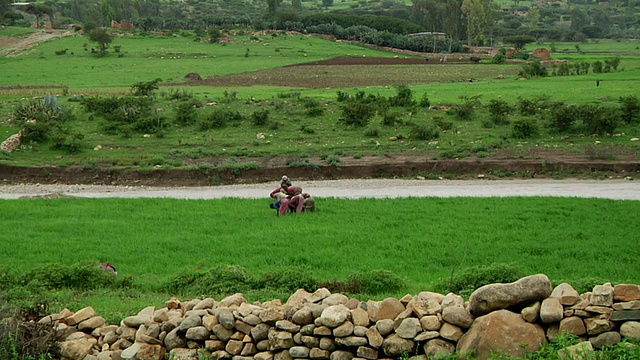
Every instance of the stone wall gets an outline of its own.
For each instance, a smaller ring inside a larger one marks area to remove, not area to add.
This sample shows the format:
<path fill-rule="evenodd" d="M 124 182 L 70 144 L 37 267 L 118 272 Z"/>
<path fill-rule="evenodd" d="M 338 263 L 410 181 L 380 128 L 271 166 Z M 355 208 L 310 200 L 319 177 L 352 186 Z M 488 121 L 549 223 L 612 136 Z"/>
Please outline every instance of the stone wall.
<path fill-rule="evenodd" d="M 294 359 L 335 360 L 393 359 L 408 355 L 420 360 L 431 358 L 435 355 L 472 352 L 477 359 L 486 359 L 493 350 L 521 357 L 525 348 L 535 351 L 564 331 L 585 340 L 577 346 L 582 351 L 589 351 L 620 342 L 622 338 L 640 339 L 640 286 L 627 284 L 595 286 L 592 292 L 579 295 L 570 284 L 563 283 L 554 288 L 546 275 L 538 274 L 521 279 L 514 283 L 486 285 L 476 290 L 467 301 L 457 295 L 426 292 L 378 301 L 360 301 L 338 293 L 334 294 L 323 288 L 311 293 L 300 289 L 284 303 L 278 299 L 261 303 L 249 303 L 242 294 L 235 294 L 219 301 L 209 298 L 183 302 L 176 299 L 167 300 L 164 308 L 147 307 L 134 316 L 123 319 L 119 325 L 110 325 L 90 307 L 73 312 L 68 309 L 41 319 L 41 323 L 49 323 L 65 333 L 65 340 L 60 343 L 63 359 L 76 360 L 136 359 L 155 360 L 170 358 L 174 360 L 216 359 L 243 360 L 290 360 Z M 563 349 L 568 353 L 576 349 Z"/>

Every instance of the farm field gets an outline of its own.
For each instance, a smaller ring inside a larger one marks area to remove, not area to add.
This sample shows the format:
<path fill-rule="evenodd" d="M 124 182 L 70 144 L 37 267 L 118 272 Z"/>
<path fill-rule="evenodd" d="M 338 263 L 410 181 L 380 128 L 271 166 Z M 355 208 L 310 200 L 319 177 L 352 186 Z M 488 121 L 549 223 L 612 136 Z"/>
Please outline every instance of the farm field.
<path fill-rule="evenodd" d="M 171 296 L 187 299 L 200 296 L 222 297 L 240 291 L 251 301 L 278 298 L 285 299 L 299 287 L 324 285 L 336 291 L 344 291 L 359 298 L 381 298 L 425 291 L 451 291 L 468 296 L 485 276 L 497 281 L 512 281 L 523 275 L 546 273 L 555 284 L 566 281 L 583 291 L 606 281 L 617 283 L 639 283 L 640 278 L 633 264 L 638 255 L 633 234 L 640 230 L 634 218 L 640 204 L 636 201 L 554 198 L 418 198 L 353 200 L 324 198 L 318 200 L 319 212 L 276 219 L 268 200 L 230 199 L 216 200 L 132 199 L 60 199 L 2 200 L 3 226 L 23 230 L 18 232 L 3 232 L 0 238 L 0 258 L 5 276 L 3 280 L 13 302 L 46 301 L 54 311 L 63 307 L 80 308 L 90 304 L 113 321 L 152 304 L 159 306 Z M 115 264 L 118 271 L 118 283 L 103 290 L 94 284 L 82 282 L 90 291 L 65 287 L 50 292 L 81 269 L 78 264 L 93 264 L 107 261 Z M 232 266 L 238 282 L 225 286 L 223 279 L 231 274 L 214 272 L 221 266 Z M 372 282 L 355 293 L 343 284 L 354 278 Z M 186 279 L 209 272 L 213 278 L 192 283 Z M 23 281 L 24 286 L 12 288 L 13 281 Z M 265 275 L 274 283 L 264 288 Z M 458 285 L 447 283 L 454 278 Z"/>
<path fill-rule="evenodd" d="M 448 63 L 441 63 L 442 54 L 404 54 L 298 34 L 278 33 L 253 33 L 237 31 L 223 45 L 197 42 L 189 31 L 172 36 L 117 36 L 111 46 L 120 46 L 120 52 L 101 58 L 92 57 L 86 38 L 76 35 L 48 41 L 22 51 L 20 55 L 1 58 L 3 75 L 0 86 L 1 112 L 0 135 L 3 140 L 19 130 L 19 125 L 8 120 L 14 110 L 34 97 L 55 96 L 56 101 L 72 118 L 65 131 L 77 134 L 63 139 L 73 151 L 33 142 L 10 154 L 3 152 L 0 162 L 16 171 L 21 166 L 40 168 L 39 175 L 56 172 L 45 167 L 78 167 L 88 173 L 111 168 L 116 171 L 180 169 L 200 174 L 213 174 L 203 181 L 214 184 L 240 180 L 245 173 L 248 181 L 263 181 L 284 170 L 323 175 L 312 168 L 336 168 L 331 177 L 359 176 L 346 166 L 391 163 L 418 163 L 415 173 L 429 172 L 427 161 L 441 161 L 497 159 L 501 161 L 566 161 L 623 163 L 594 172 L 596 177 L 619 175 L 621 170 L 633 172 L 638 159 L 638 145 L 629 140 L 638 136 L 638 124 L 619 124 L 616 134 L 606 134 L 597 142 L 577 126 L 563 134 L 546 130 L 548 114 L 521 115 L 514 109 L 526 100 L 546 107 L 553 102 L 614 108 L 620 106 L 618 99 L 638 93 L 636 78 L 640 75 L 640 55 L 628 51 L 635 43 L 604 41 L 588 45 L 621 54 L 618 72 L 522 79 L 522 63 L 491 64 L 488 58 L 476 65 L 468 61 L 469 55 L 450 55 Z M 145 84 L 159 79 L 153 112 L 156 124 L 148 123 L 137 130 L 109 129 L 101 115 L 87 112 L 82 100 L 129 96 L 135 84 Z M 411 106 L 393 106 L 372 118 L 366 126 L 345 123 L 345 98 L 392 99 L 403 87 L 409 89 Z M 500 167 L 500 176 L 568 176 L 560 170 L 541 175 L 539 167 Z M 540 135 L 521 139 L 512 138 L 512 121 L 532 120 Z M 487 105 L 500 100 L 513 108 L 503 124 L 493 125 Z M 576 53 L 557 55 L 575 62 L 609 60 L 612 54 Z M 38 182 L 73 181 L 77 171 L 67 176 L 38 177 Z M 450 109 L 470 105 L 474 114 L 462 120 Z M 192 100 L 197 108 L 187 119 L 180 107 Z M 429 141 L 416 131 L 438 127 Z M 496 172 L 492 164 L 470 172 Z M 203 80 L 185 80 L 188 73 L 197 73 Z M 220 115 L 231 116 L 226 124 L 215 123 Z M 444 176 L 469 175 L 460 169 Z M 382 170 L 377 177 L 391 172 Z"/>

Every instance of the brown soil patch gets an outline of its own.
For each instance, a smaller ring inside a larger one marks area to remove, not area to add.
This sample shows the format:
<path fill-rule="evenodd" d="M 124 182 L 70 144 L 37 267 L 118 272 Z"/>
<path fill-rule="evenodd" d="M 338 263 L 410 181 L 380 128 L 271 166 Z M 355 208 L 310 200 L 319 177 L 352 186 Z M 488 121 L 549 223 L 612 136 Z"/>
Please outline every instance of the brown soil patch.
<path fill-rule="evenodd" d="M 260 85 L 299 88 L 348 88 L 374 86 L 393 86 L 401 84 L 405 84 L 460 81 L 465 82 L 474 81 L 474 77 L 491 78 L 496 78 L 500 75 L 515 75 L 518 71 L 517 67 L 494 66 L 483 64 L 473 64 L 466 56 L 456 64 L 449 60 L 446 67 L 441 66 L 439 59 L 426 62 L 425 58 L 406 58 L 342 57 L 326 60 L 293 65 L 274 69 L 208 78 L 200 81 L 189 81 L 172 85 L 222 86 L 227 87 Z"/>
<path fill-rule="evenodd" d="M 87 169 L 80 166 L 63 167 L 43 167 L 29 168 L 0 165 L 0 183 L 9 184 L 35 183 L 48 184 L 140 185 L 151 186 L 201 186 L 227 184 L 269 182 L 285 174 L 299 180 L 357 179 L 380 178 L 414 178 L 418 176 L 433 178 L 467 179 L 481 177 L 486 179 L 509 178 L 619 178 L 640 176 L 640 162 L 635 155 L 630 154 L 617 156 L 616 160 L 605 160 L 591 159 L 583 155 L 557 154 L 537 152 L 525 158 L 516 158 L 506 152 L 490 158 L 435 159 L 429 154 L 390 154 L 378 157 L 368 156 L 358 159 L 348 156 L 342 157 L 338 166 L 331 166 L 318 157 L 308 159 L 310 166 L 296 167 L 286 164 L 302 163 L 302 159 L 294 157 L 248 158 L 238 159 L 238 162 L 257 162 L 261 168 L 238 172 L 229 169 L 223 170 L 202 169 L 194 170 L 172 169 L 160 169 L 146 170 L 101 168 Z M 226 159 L 214 158 L 201 161 L 213 164 L 222 164 Z"/>

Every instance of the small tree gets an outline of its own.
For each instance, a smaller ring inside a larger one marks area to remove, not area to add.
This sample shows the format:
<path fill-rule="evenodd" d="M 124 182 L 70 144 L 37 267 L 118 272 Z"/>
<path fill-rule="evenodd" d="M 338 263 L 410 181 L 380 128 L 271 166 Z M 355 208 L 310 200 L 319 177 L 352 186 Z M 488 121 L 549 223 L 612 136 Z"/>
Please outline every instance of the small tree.
<path fill-rule="evenodd" d="M 524 49 L 524 46 L 529 43 L 535 42 L 536 41 L 535 37 L 534 37 L 530 35 L 513 35 L 515 36 L 510 36 L 504 37 L 503 41 L 508 44 L 512 45 L 518 50 Z"/>
<path fill-rule="evenodd" d="M 218 43 L 221 37 L 222 37 L 222 33 L 218 27 L 210 27 L 207 32 L 209 36 L 209 41 L 212 43 Z"/>
<path fill-rule="evenodd" d="M 501 99 L 492 99 L 489 104 L 488 107 L 490 113 L 490 117 L 494 124 L 499 125 L 508 124 L 507 116 L 513 112 L 513 107 L 505 101 Z"/>
<path fill-rule="evenodd" d="M 149 96 L 153 95 L 154 91 L 158 89 L 158 84 L 163 80 L 159 78 L 146 82 L 140 82 L 132 85 L 131 90 L 134 96 Z"/>
<path fill-rule="evenodd" d="M 102 28 L 98 28 L 91 30 L 88 34 L 90 41 L 98 43 L 99 49 L 99 55 L 101 56 L 106 55 L 109 45 L 112 41 L 112 37 L 108 34 L 106 30 Z"/>
<path fill-rule="evenodd" d="M 36 16 L 36 27 L 39 28 L 41 27 L 40 19 L 44 16 L 48 16 L 52 21 L 53 13 L 50 7 L 44 4 L 30 3 L 26 6 L 25 11 L 29 14 Z"/>

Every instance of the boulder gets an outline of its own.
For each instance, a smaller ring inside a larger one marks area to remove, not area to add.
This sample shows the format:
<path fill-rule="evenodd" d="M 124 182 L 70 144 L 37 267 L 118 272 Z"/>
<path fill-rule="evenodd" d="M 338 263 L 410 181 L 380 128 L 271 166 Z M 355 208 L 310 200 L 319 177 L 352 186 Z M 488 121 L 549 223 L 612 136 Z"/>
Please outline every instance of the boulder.
<path fill-rule="evenodd" d="M 552 291 L 552 287 L 551 282 L 547 276 L 543 274 L 538 274 L 523 278 L 515 282 L 506 284 L 492 284 L 483 286 L 472 293 L 469 300 L 469 308 L 471 315 L 478 316 L 484 315 L 494 310 L 505 309 L 518 305 L 528 305 L 536 301 L 540 301 L 548 297 Z"/>
<path fill-rule="evenodd" d="M 542 348 L 546 343 L 545 331 L 539 325 L 526 322 L 520 315 L 507 310 L 499 310 L 477 318 L 467 332 L 459 339 L 456 350 L 462 354 L 471 353 L 479 360 L 488 359 L 493 352 L 503 352 L 508 355 L 516 357 L 523 357 L 526 351 L 536 351 Z M 550 285 L 547 291 L 551 291 Z"/>
<path fill-rule="evenodd" d="M 626 284 L 619 284 L 614 286 L 614 301 L 619 302 L 627 302 L 636 300 L 640 300 L 640 285 Z"/>

